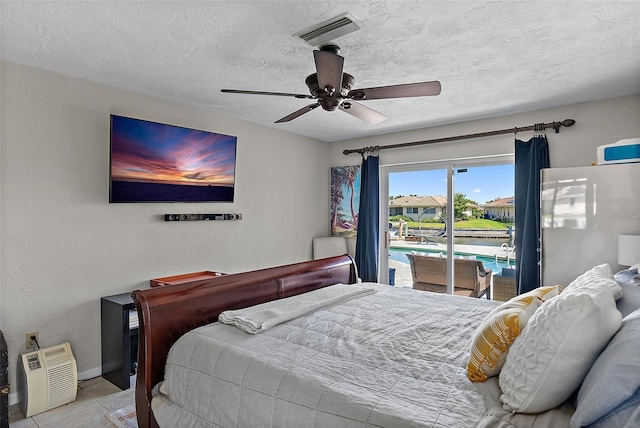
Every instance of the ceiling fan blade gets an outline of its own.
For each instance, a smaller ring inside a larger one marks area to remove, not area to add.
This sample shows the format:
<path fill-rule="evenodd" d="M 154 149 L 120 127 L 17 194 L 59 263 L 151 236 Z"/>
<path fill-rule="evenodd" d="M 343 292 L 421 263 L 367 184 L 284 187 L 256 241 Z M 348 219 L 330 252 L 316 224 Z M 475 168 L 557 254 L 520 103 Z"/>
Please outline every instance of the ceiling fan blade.
<path fill-rule="evenodd" d="M 222 89 L 221 92 L 226 93 L 246 94 L 259 95 L 285 96 L 306 99 L 314 99 L 314 97 L 310 95 L 302 94 L 285 93 L 275 92 L 266 92 L 258 91 L 240 90 L 226 89 Z"/>
<path fill-rule="evenodd" d="M 371 124 L 376 124 L 381 122 L 388 118 L 387 116 L 370 108 L 356 102 L 347 100 L 343 102 L 339 108 L 343 111 L 352 115 Z"/>
<path fill-rule="evenodd" d="M 368 100 L 379 99 L 400 98 L 430 96 L 434 96 L 440 94 L 441 90 L 441 84 L 437 81 L 424 82 L 377 87 L 362 89 L 355 89 L 350 91 L 348 97 L 357 100 Z"/>
<path fill-rule="evenodd" d="M 314 56 L 317 73 L 318 83 L 320 90 L 324 90 L 329 88 L 328 93 L 331 96 L 334 91 L 340 92 L 342 83 L 344 58 L 332 52 L 323 50 L 314 50 Z"/>
<path fill-rule="evenodd" d="M 314 103 L 306 106 L 276 121 L 275 123 L 281 123 L 290 121 L 320 106 L 316 103 Z"/>

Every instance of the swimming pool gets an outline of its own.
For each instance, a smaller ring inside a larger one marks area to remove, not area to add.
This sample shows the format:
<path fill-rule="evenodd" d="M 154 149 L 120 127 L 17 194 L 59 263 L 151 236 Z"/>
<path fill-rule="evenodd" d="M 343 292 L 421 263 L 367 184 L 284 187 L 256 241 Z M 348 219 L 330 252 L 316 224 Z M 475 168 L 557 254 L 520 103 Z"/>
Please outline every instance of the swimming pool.
<path fill-rule="evenodd" d="M 476 260 L 481 260 L 485 269 L 491 269 L 494 274 L 498 274 L 502 272 L 502 268 L 513 267 L 513 262 L 510 267 L 505 260 L 498 260 L 496 264 L 495 257 L 480 256 L 476 255 Z M 389 259 L 403 263 L 410 264 L 406 255 L 412 251 L 412 250 L 408 249 L 394 248 L 389 248 Z M 423 253 L 440 253 L 443 251 L 417 250 L 413 250 Z M 463 254 L 454 253 L 458 256 Z"/>

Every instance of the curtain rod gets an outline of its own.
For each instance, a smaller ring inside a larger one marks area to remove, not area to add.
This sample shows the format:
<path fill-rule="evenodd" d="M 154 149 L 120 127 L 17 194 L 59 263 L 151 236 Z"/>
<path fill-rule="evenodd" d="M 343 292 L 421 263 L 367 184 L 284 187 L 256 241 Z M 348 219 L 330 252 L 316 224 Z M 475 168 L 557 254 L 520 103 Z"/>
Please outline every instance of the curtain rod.
<path fill-rule="evenodd" d="M 533 130 L 534 131 L 542 131 L 548 128 L 553 128 L 558 134 L 561 126 L 569 127 L 575 124 L 575 120 L 571 119 L 566 119 L 560 122 L 540 123 L 534 125 L 477 133 L 419 141 L 380 146 L 371 146 L 358 149 L 346 149 L 342 152 L 345 156 L 354 153 L 359 153 L 363 155 L 368 152 L 372 152 L 387 149 L 403 148 L 408 147 L 430 144 L 478 138 L 497 135 L 514 133 Z"/>

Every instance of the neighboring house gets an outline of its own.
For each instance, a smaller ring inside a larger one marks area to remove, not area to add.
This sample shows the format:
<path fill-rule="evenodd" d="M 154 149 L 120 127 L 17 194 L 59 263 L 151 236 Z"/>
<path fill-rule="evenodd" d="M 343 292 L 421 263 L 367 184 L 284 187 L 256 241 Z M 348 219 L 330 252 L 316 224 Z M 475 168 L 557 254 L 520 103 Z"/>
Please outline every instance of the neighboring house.
<path fill-rule="evenodd" d="M 515 203 L 514 205 L 515 197 L 510 197 L 508 198 L 502 198 L 485 204 L 481 207 L 484 209 L 484 217 L 490 219 L 504 221 L 509 222 L 513 222 L 515 217 Z"/>
<path fill-rule="evenodd" d="M 475 211 L 479 210 L 479 206 L 475 204 L 471 203 L 470 202 L 467 206 L 467 210 L 463 213 L 466 215 L 467 219 L 469 219 L 473 218 L 474 214 L 474 210 Z"/>
<path fill-rule="evenodd" d="M 435 195 L 437 196 L 419 196 L 399 197 L 389 201 L 389 216 L 403 215 L 417 221 L 422 213 L 422 219 L 426 219 L 439 218 L 446 212 L 447 198 L 444 196 Z"/>

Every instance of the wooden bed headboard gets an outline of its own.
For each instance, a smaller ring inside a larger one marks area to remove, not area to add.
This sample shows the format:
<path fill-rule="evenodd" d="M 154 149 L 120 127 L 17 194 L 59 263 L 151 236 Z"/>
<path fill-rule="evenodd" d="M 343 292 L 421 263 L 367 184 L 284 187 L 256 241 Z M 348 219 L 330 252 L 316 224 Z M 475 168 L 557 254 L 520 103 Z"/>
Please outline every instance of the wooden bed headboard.
<path fill-rule="evenodd" d="M 168 352 L 177 339 L 190 330 L 217 321 L 220 313 L 225 310 L 242 308 L 281 298 L 288 297 L 338 283 L 351 284 L 357 282 L 357 269 L 351 256 L 345 255 L 253 271 L 216 277 L 195 283 L 157 287 L 150 289 L 133 291 L 132 296 L 138 313 L 139 325 L 138 368 L 135 395 L 138 424 L 142 428 L 158 426 L 151 409 L 151 389 L 164 378 L 164 369 Z"/>

